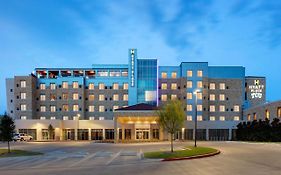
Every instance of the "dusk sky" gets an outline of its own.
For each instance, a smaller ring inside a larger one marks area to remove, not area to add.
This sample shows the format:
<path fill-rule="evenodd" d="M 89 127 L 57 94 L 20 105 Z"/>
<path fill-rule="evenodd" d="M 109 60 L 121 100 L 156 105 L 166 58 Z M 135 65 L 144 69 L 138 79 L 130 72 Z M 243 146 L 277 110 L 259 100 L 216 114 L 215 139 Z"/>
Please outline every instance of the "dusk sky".
<path fill-rule="evenodd" d="M 184 0 L 166 0 L 146 0 L 117 1 L 95 0 L 90 1 L 34 0 L 1 0 L 0 5 L 0 58 L 1 62 L 0 69 L 0 114 L 6 110 L 6 98 L 5 79 L 17 75 L 28 75 L 37 67 L 91 67 L 91 64 L 108 63 L 127 63 L 128 48 L 138 48 L 138 57 L 149 58 L 159 58 L 159 65 L 178 65 L 183 61 L 207 61 L 211 65 L 240 65 L 246 67 L 246 75 L 267 76 L 267 100 L 272 101 L 281 99 L 280 87 L 281 83 L 281 1 L 277 0 Z"/>

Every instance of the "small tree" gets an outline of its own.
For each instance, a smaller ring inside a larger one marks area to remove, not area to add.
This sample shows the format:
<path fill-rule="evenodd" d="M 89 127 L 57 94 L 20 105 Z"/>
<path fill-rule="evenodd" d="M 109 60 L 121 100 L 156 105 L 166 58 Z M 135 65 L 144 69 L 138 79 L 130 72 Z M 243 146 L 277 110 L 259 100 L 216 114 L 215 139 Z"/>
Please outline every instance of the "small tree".
<path fill-rule="evenodd" d="M 49 123 L 48 129 L 48 133 L 49 139 L 53 139 L 54 137 L 54 129 L 52 125 L 50 124 Z"/>
<path fill-rule="evenodd" d="M 10 117 L 5 113 L 3 117 L 1 118 L 0 127 L 0 136 L 1 140 L 5 142 L 5 140 L 8 144 L 8 153 L 10 153 L 10 140 L 11 142 L 13 138 L 13 134 L 15 129 L 15 125 L 13 119 Z"/>
<path fill-rule="evenodd" d="M 184 119 L 185 115 L 184 109 L 182 103 L 178 100 L 172 100 L 174 101 L 169 101 L 157 112 L 159 117 L 158 122 L 160 126 L 161 127 L 169 133 L 171 137 L 171 152 L 173 152 L 173 144 L 174 134 L 181 129 L 184 123 Z"/>

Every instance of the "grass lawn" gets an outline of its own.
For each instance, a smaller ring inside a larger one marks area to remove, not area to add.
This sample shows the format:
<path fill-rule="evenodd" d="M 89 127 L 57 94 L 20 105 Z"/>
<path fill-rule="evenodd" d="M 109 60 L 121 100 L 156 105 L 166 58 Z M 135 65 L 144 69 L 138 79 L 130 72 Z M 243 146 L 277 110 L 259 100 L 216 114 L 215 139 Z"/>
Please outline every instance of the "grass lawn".
<path fill-rule="evenodd" d="M 186 149 L 182 150 L 176 150 L 172 153 L 169 151 L 164 151 L 148 152 L 144 153 L 144 157 L 147 158 L 157 158 L 161 159 L 174 158 L 180 158 L 193 156 L 217 152 L 219 150 L 213 149 L 215 148 L 201 147 L 196 147 L 196 148 L 192 146 L 187 146 Z"/>
<path fill-rule="evenodd" d="M 0 149 L 0 158 L 6 157 L 10 157 L 25 156 L 32 156 L 37 155 L 41 155 L 44 153 L 35 152 L 20 150 L 11 150 L 11 154 L 10 152 L 9 154 L 7 149 Z"/>

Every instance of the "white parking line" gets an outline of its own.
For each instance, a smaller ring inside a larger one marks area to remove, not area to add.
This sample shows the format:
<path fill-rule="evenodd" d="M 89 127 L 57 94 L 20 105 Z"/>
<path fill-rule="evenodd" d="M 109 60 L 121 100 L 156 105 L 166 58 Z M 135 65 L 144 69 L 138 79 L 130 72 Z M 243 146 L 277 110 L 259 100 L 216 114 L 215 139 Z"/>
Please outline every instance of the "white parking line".
<path fill-rule="evenodd" d="M 120 155 L 121 151 L 120 151 L 114 155 L 106 164 L 107 165 L 108 165 L 115 159 Z"/>
<path fill-rule="evenodd" d="M 95 156 L 96 156 L 97 153 L 94 153 L 92 154 L 77 162 L 76 162 L 69 166 L 70 167 L 71 167 L 81 164 L 81 163 L 90 159 Z"/>

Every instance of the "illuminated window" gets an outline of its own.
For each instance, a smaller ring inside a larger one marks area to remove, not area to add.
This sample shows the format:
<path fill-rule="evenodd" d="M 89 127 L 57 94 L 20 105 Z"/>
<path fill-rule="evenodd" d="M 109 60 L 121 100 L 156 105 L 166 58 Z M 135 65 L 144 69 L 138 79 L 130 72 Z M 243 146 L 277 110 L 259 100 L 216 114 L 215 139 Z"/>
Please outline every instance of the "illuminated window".
<path fill-rule="evenodd" d="M 63 93 L 62 96 L 63 101 L 64 100 L 68 100 L 68 94 L 67 93 Z"/>
<path fill-rule="evenodd" d="M 54 105 L 50 106 L 50 111 L 52 112 L 56 112 L 56 106 L 52 106 Z"/>
<path fill-rule="evenodd" d="M 77 89 L 79 87 L 78 82 L 73 82 L 72 86 L 73 86 L 74 89 Z"/>
<path fill-rule="evenodd" d="M 210 90 L 215 90 L 215 83 L 210 83 Z"/>
<path fill-rule="evenodd" d="M 41 115 L 40 120 L 45 120 L 47 118 L 43 116 L 42 117 Z"/>
<path fill-rule="evenodd" d="M 124 83 L 123 85 L 123 89 L 126 90 L 128 89 L 128 83 Z"/>
<path fill-rule="evenodd" d="M 51 101 L 55 101 L 56 99 L 56 95 L 54 94 L 50 94 L 50 99 Z"/>
<path fill-rule="evenodd" d="M 89 108 L 89 112 L 94 112 L 95 110 L 95 109 L 93 105 L 90 105 Z"/>
<path fill-rule="evenodd" d="M 28 118 L 25 116 L 20 116 L 21 121 L 22 120 L 26 120 Z"/>
<path fill-rule="evenodd" d="M 220 112 L 225 112 L 225 106 L 224 105 L 221 105 L 219 106 Z"/>
<path fill-rule="evenodd" d="M 247 116 L 247 120 L 250 121 L 251 119 L 251 115 L 249 113 Z"/>
<path fill-rule="evenodd" d="M 113 83 L 113 88 L 114 90 L 118 90 L 119 88 L 119 84 L 117 83 Z"/>
<path fill-rule="evenodd" d="M 204 118 L 200 115 L 197 116 L 197 121 L 202 121 L 203 119 Z"/>
<path fill-rule="evenodd" d="M 220 116 L 220 121 L 225 121 L 225 117 L 224 116 Z"/>
<path fill-rule="evenodd" d="M 202 88 L 203 86 L 202 81 L 197 81 L 197 88 Z"/>
<path fill-rule="evenodd" d="M 68 116 L 63 116 L 63 120 L 68 120 L 69 119 Z"/>
<path fill-rule="evenodd" d="M 239 112 L 240 110 L 240 109 L 239 105 L 235 105 L 234 108 L 234 112 Z"/>
<path fill-rule="evenodd" d="M 20 99 L 26 99 L 26 93 L 20 93 Z"/>
<path fill-rule="evenodd" d="M 62 111 L 66 111 L 65 112 L 69 111 L 69 106 L 66 104 L 62 106 Z"/>
<path fill-rule="evenodd" d="M 171 100 L 176 100 L 177 99 L 177 95 L 176 94 L 172 94 L 171 96 Z"/>
<path fill-rule="evenodd" d="M 255 112 L 253 115 L 253 120 L 257 120 L 257 116 Z"/>
<path fill-rule="evenodd" d="M 79 106 L 77 105 L 73 105 L 73 111 L 77 112 L 78 110 L 79 112 Z"/>
<path fill-rule="evenodd" d="M 101 90 L 105 88 L 105 87 L 104 83 L 99 83 L 99 89 Z"/>
<path fill-rule="evenodd" d="M 277 110 L 277 117 L 279 117 L 280 119 L 281 115 L 281 107 L 278 107 Z"/>
<path fill-rule="evenodd" d="M 26 86 L 26 81 L 20 81 L 20 86 L 21 88 L 25 88 Z"/>
<path fill-rule="evenodd" d="M 202 105 L 197 105 L 197 111 L 202 111 Z"/>
<path fill-rule="evenodd" d="M 56 88 L 56 84 L 54 83 L 50 83 L 50 88 L 51 90 L 55 90 Z"/>
<path fill-rule="evenodd" d="M 240 117 L 238 116 L 234 116 L 234 121 L 239 121 L 240 119 Z"/>
<path fill-rule="evenodd" d="M 21 104 L 20 107 L 21 112 L 22 111 L 26 111 L 27 109 L 26 104 Z"/>
<path fill-rule="evenodd" d="M 225 90 L 225 83 L 221 83 L 219 84 L 220 90 Z"/>
<path fill-rule="evenodd" d="M 187 110 L 188 111 L 192 111 L 192 105 L 188 105 L 186 106 Z"/>
<path fill-rule="evenodd" d="M 198 70 L 197 73 L 197 77 L 203 77 L 203 71 L 202 70 Z"/>
<path fill-rule="evenodd" d="M 177 83 L 171 83 L 171 88 L 172 90 L 176 90 L 177 88 Z"/>
<path fill-rule="evenodd" d="M 173 78 L 177 78 L 177 72 L 172 72 L 171 77 Z"/>
<path fill-rule="evenodd" d="M 68 89 L 68 82 L 63 82 L 62 84 L 62 88 L 67 89 Z"/>
<path fill-rule="evenodd" d="M 90 118 L 89 116 L 89 120 L 95 120 L 95 117 L 91 116 Z"/>
<path fill-rule="evenodd" d="M 99 106 L 99 112 L 104 112 L 105 110 L 104 106 Z"/>
<path fill-rule="evenodd" d="M 167 83 L 162 83 L 161 85 L 161 89 L 165 89 L 163 90 L 167 89 Z"/>
<path fill-rule="evenodd" d="M 269 110 L 266 110 L 265 113 L 266 119 L 270 119 L 270 114 Z"/>
<path fill-rule="evenodd" d="M 215 94 L 210 94 L 210 101 L 215 101 Z"/>
<path fill-rule="evenodd" d="M 40 89 L 43 90 L 47 89 L 46 88 L 45 84 L 43 83 L 40 84 Z"/>
<path fill-rule="evenodd" d="M 128 94 L 124 94 L 123 97 L 123 101 L 128 101 Z"/>
<path fill-rule="evenodd" d="M 42 94 L 40 96 L 40 101 L 45 101 L 46 99 L 46 95 Z"/>
<path fill-rule="evenodd" d="M 193 72 L 190 70 L 188 70 L 187 73 L 187 77 L 192 77 L 193 76 Z"/>
<path fill-rule="evenodd" d="M 89 83 L 89 87 L 87 87 L 91 90 L 95 89 L 94 88 L 94 83 Z"/>
<path fill-rule="evenodd" d="M 189 92 L 188 94 L 187 92 L 187 99 L 192 99 L 193 94 Z"/>
<path fill-rule="evenodd" d="M 104 117 L 99 117 L 99 120 L 104 120 Z"/>
<path fill-rule="evenodd" d="M 215 116 L 210 116 L 210 121 L 215 121 Z"/>
<path fill-rule="evenodd" d="M 114 105 L 113 107 L 113 111 L 119 108 L 119 106 Z"/>
<path fill-rule="evenodd" d="M 197 99 L 201 100 L 202 98 L 202 93 L 200 92 L 195 94 L 198 96 L 197 97 Z"/>
<path fill-rule="evenodd" d="M 118 101 L 119 99 L 119 95 L 118 94 L 114 94 L 113 97 L 113 101 Z"/>
<path fill-rule="evenodd" d="M 73 100 L 78 100 L 79 96 L 78 93 L 73 93 Z"/>
<path fill-rule="evenodd" d="M 192 116 L 191 115 L 187 115 L 186 120 L 188 121 L 192 121 Z"/>
<path fill-rule="evenodd" d="M 104 101 L 105 98 L 103 94 L 100 94 L 99 97 L 99 101 Z"/>
<path fill-rule="evenodd" d="M 215 112 L 215 105 L 210 105 L 210 112 Z"/>
<path fill-rule="evenodd" d="M 90 94 L 89 97 L 89 101 L 94 101 L 95 97 L 95 95 L 94 94 Z"/>
<path fill-rule="evenodd" d="M 51 116 L 50 118 L 51 120 L 55 120 L 57 118 L 55 116 Z"/>
<path fill-rule="evenodd" d="M 40 112 L 46 112 L 46 106 L 40 106 Z"/>
<path fill-rule="evenodd" d="M 187 81 L 187 88 L 192 88 L 193 85 L 191 84 L 193 84 L 192 81 Z"/>
<path fill-rule="evenodd" d="M 220 102 L 221 101 L 225 101 L 225 95 L 224 94 L 220 94 L 219 97 Z"/>
<path fill-rule="evenodd" d="M 161 97 L 161 101 L 167 101 L 167 95 L 166 94 L 162 94 Z"/>
<path fill-rule="evenodd" d="M 161 75 L 161 77 L 166 79 L 167 77 L 167 72 L 162 72 Z"/>

